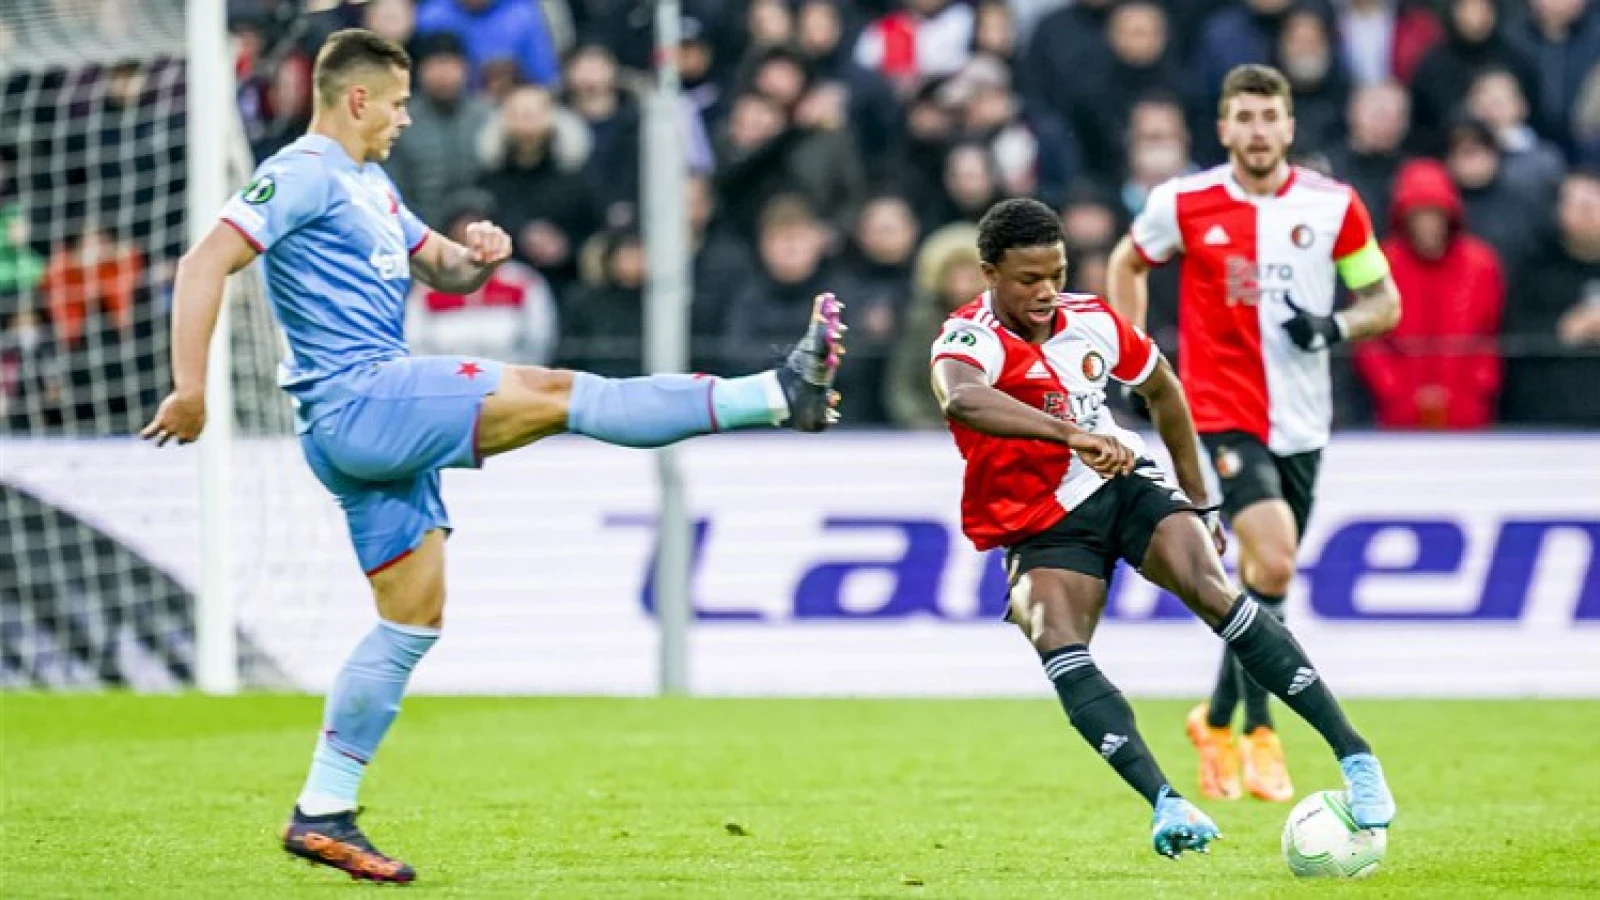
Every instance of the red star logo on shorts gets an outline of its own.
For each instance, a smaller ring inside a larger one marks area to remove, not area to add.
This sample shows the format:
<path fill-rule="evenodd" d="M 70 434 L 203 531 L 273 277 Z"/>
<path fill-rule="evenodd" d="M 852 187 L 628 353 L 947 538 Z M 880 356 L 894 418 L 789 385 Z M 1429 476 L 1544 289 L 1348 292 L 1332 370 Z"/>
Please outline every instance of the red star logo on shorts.
<path fill-rule="evenodd" d="M 461 364 L 456 374 L 466 377 L 470 380 L 474 379 L 476 375 L 480 374 L 484 371 L 475 363 L 468 361 Z"/>

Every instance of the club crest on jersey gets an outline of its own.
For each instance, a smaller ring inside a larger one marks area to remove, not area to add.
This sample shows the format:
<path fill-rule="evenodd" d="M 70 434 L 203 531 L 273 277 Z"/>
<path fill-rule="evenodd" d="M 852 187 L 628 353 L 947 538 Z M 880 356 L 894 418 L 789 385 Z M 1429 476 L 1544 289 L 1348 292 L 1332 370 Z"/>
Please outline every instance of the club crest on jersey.
<path fill-rule="evenodd" d="M 1307 249 L 1311 247 L 1316 236 L 1310 226 L 1303 224 L 1299 224 L 1293 228 L 1290 235 L 1292 244 L 1299 249 Z"/>
<path fill-rule="evenodd" d="M 1085 377 L 1092 381 L 1099 381 L 1106 372 L 1106 363 L 1102 356 L 1095 351 L 1090 350 L 1082 359 L 1082 371 Z"/>
<path fill-rule="evenodd" d="M 1232 449 L 1223 449 L 1216 454 L 1214 461 L 1214 466 L 1219 477 L 1226 479 L 1234 478 L 1241 471 L 1242 463 L 1238 453 Z"/>

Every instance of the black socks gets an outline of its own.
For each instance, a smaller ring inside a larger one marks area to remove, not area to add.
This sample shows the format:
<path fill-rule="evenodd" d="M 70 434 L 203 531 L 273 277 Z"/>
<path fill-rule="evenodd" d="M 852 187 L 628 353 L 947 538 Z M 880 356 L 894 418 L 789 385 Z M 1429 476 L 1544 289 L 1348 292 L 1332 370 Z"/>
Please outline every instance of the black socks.
<path fill-rule="evenodd" d="M 1084 645 L 1073 644 L 1043 654 L 1042 663 L 1073 725 L 1096 751 L 1113 767 L 1124 780 L 1154 806 L 1163 787 L 1169 788 L 1167 796 L 1178 796 L 1154 760 L 1138 731 L 1133 711 L 1123 696 L 1098 669 Z"/>
<path fill-rule="evenodd" d="M 1259 727 L 1273 727 L 1270 706 L 1271 694 L 1246 674 L 1238 664 L 1236 656 L 1231 648 L 1225 648 L 1221 665 L 1207 713 L 1207 724 L 1214 728 L 1230 727 L 1236 707 L 1242 695 L 1245 707 L 1245 720 L 1243 733 L 1247 734 Z M 1247 587 L 1248 595 L 1256 601 L 1262 610 L 1271 614 L 1280 622 L 1284 621 L 1283 597 L 1266 595 Z"/>
<path fill-rule="evenodd" d="M 1341 759 L 1353 753 L 1370 752 L 1370 747 L 1348 722 L 1338 702 L 1311 664 L 1304 651 L 1285 626 L 1253 600 L 1242 595 L 1215 630 L 1229 645 L 1245 673 L 1291 708 L 1318 731 Z"/>

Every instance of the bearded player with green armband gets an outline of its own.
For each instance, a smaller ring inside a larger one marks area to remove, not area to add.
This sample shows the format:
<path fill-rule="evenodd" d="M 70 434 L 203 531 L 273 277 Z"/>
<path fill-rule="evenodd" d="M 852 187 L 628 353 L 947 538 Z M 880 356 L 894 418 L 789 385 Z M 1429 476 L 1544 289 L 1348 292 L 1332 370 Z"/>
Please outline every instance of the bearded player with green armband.
<path fill-rule="evenodd" d="M 1330 346 L 1380 336 L 1398 325 L 1401 301 L 1363 202 L 1350 186 L 1287 162 L 1295 126 L 1289 86 L 1282 74 L 1267 66 L 1247 65 L 1233 69 L 1223 83 L 1217 134 L 1230 155 L 1227 164 L 1156 187 L 1111 258 L 1108 292 L 1111 305 L 1136 328 L 1145 326 L 1148 270 L 1180 258 L 1179 369 L 1197 429 L 1223 490 L 1223 509 L 1240 547 L 1240 580 L 1260 608 L 1279 618 L 1296 568 L 1297 550 L 1312 508 L 1314 484 L 1331 421 Z M 1295 796 L 1264 690 L 1242 672 L 1232 652 L 1225 651 L 1213 696 L 1190 713 L 1187 733 L 1200 754 L 1200 788 L 1205 797 L 1226 799 L 1249 793 L 1263 800 L 1286 803 Z M 1353 302 L 1335 312 L 1335 275 L 1352 294 Z M 1241 739 L 1236 744 L 1231 725 L 1242 698 L 1245 713 Z"/>

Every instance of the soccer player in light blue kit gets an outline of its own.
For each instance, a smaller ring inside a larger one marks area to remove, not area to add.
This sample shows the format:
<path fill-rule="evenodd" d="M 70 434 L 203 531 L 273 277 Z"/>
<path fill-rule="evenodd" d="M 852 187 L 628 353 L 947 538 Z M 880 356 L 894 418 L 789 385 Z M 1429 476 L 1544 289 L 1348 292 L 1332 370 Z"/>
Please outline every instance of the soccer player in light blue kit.
<path fill-rule="evenodd" d="M 413 868 L 376 850 L 354 821 L 361 776 L 397 713 L 410 673 L 439 637 L 445 595 L 443 538 L 451 526 L 439 493 L 442 467 L 478 467 L 485 459 L 557 433 L 573 432 L 627 447 L 653 447 L 716 431 L 782 425 L 806 432 L 821 431 L 835 420 L 833 381 L 843 351 L 839 301 L 827 293 L 816 299 L 811 324 L 782 367 L 735 380 L 673 374 L 621 380 L 470 358 L 408 356 L 402 314 L 412 275 L 445 292 L 470 293 L 512 252 L 508 235 L 489 222 L 469 225 L 465 247 L 429 230 L 405 207 L 380 165 L 406 124 L 410 60 L 400 47 L 370 32 L 354 29 L 332 34 L 318 54 L 314 74 L 317 111 L 306 135 L 260 165 L 253 181 L 227 203 L 216 227 L 182 259 L 175 283 L 172 357 L 175 387 L 141 435 L 161 444 L 196 440 L 205 422 L 203 385 L 208 350 L 227 276 L 263 256 L 268 296 L 290 343 L 280 382 L 295 401 L 299 439 L 308 464 L 344 509 L 357 556 L 371 583 L 380 620 L 349 657 L 331 689 L 309 775 L 282 838 L 287 852 L 374 881 L 411 882 Z"/>

